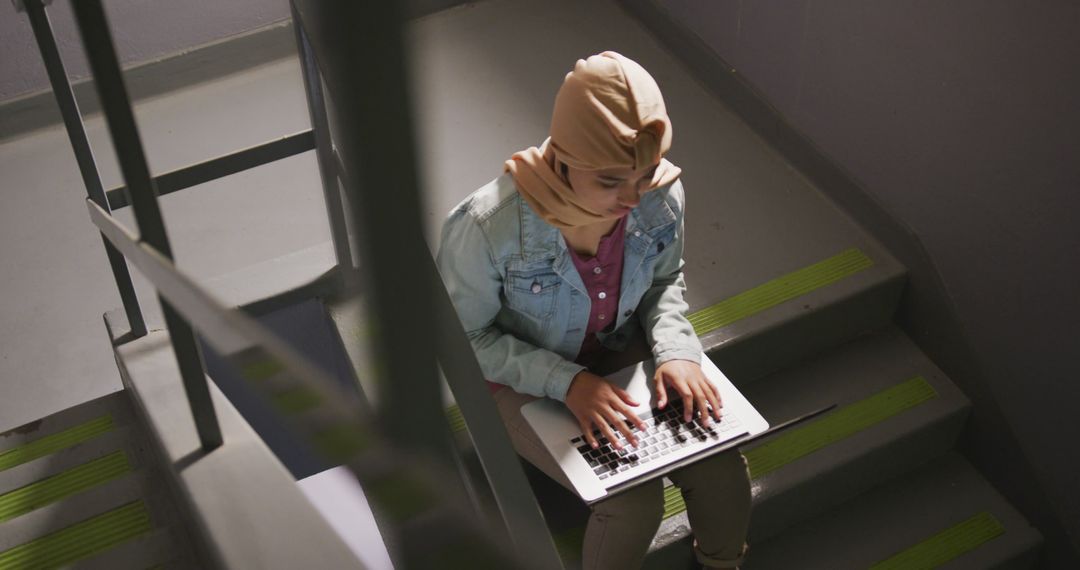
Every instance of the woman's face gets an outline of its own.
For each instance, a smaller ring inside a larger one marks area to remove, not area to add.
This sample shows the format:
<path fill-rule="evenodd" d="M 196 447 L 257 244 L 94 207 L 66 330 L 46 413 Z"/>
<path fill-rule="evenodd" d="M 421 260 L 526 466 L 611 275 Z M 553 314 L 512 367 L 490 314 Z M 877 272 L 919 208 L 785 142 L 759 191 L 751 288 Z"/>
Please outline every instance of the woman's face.
<path fill-rule="evenodd" d="M 648 186 L 659 163 L 637 170 L 630 168 L 616 168 L 600 170 L 580 170 L 566 165 L 568 182 L 585 206 L 591 210 L 612 219 L 616 219 L 626 215 L 640 202 L 640 196 Z"/>

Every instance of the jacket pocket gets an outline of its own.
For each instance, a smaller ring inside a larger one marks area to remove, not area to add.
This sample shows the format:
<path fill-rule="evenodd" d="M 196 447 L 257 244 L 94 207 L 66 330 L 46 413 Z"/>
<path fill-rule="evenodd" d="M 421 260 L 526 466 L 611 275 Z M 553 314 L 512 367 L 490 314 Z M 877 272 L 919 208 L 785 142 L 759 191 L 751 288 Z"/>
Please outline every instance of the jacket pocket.
<path fill-rule="evenodd" d="M 550 318 L 554 313 L 557 293 L 562 281 L 561 277 L 554 273 L 548 272 L 516 272 L 512 271 L 507 273 L 505 292 L 507 307 L 518 313 L 532 318 L 538 321 L 544 321 Z"/>

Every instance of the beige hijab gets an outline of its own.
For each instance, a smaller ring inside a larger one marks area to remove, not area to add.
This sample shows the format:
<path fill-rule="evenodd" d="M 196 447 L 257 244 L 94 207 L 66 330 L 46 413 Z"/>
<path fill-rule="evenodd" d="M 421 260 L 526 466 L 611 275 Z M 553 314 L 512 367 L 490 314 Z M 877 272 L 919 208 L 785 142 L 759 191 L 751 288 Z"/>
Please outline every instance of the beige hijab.
<path fill-rule="evenodd" d="M 615 52 L 607 51 L 576 62 L 574 70 L 567 75 L 556 97 L 549 137 L 539 148 L 533 147 L 514 154 L 505 164 L 505 169 L 513 175 L 518 192 L 547 223 L 560 228 L 571 228 L 603 221 L 605 217 L 584 207 L 562 173 L 561 163 L 582 170 L 621 168 L 641 169 L 660 162 L 647 190 L 670 184 L 681 174 L 680 169 L 662 157 L 671 147 L 672 129 L 658 85 L 648 72 L 637 63 Z"/>

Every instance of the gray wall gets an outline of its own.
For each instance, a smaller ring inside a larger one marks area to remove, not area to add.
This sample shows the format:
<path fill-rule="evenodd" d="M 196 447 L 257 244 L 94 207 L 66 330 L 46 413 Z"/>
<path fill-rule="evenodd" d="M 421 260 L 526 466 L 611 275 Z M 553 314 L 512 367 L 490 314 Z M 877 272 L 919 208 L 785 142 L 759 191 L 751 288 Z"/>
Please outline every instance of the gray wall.
<path fill-rule="evenodd" d="M 141 0 L 105 0 L 105 6 L 119 56 L 123 64 L 147 61 L 264 26 L 290 17 L 287 0 L 186 0 L 179 2 Z M 16 14 L 10 2 L 5 2 L 0 9 L 0 101 L 46 89 L 48 82 L 26 14 Z M 88 76 L 88 69 L 74 22 L 69 0 L 58 0 L 49 7 L 49 13 L 60 50 L 69 74 L 73 79 Z"/>
<path fill-rule="evenodd" d="M 1005 429 L 1011 431 L 1045 493 L 1045 503 L 1055 514 L 1075 548 L 1080 541 L 1080 472 L 1075 437 L 1080 434 L 1080 359 L 1080 228 L 1080 4 L 1067 0 L 1031 3 L 967 0 L 954 2 L 774 1 L 728 1 L 656 0 L 680 23 L 698 35 L 710 48 L 754 86 L 790 124 L 847 171 L 890 213 L 916 232 L 940 272 L 981 370 L 975 389 L 995 400 Z"/>

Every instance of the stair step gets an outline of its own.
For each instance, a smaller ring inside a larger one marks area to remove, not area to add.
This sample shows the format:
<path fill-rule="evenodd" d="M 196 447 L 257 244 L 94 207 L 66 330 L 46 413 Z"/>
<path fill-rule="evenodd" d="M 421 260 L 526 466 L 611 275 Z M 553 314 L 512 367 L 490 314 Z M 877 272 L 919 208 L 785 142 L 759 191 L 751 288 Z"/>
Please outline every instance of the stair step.
<path fill-rule="evenodd" d="M 0 570 L 9 568 L 74 566 L 92 568 L 150 566 L 165 563 L 167 567 L 191 568 L 191 549 L 168 490 L 159 475 L 139 418 L 135 414 L 128 392 L 120 391 L 57 413 L 5 433 L 0 443 Z"/>
<path fill-rule="evenodd" d="M 4 522 L 33 511 L 38 508 L 54 503 L 122 476 L 133 471 L 126 452 L 119 450 L 70 469 L 0 495 L 0 522 Z"/>
<path fill-rule="evenodd" d="M 786 569 L 796 567 L 819 568 L 940 568 L 944 569 L 991 568 L 1031 568 L 1042 540 L 1040 535 L 961 456 L 950 453 L 901 478 L 858 497 L 823 515 L 796 525 L 770 540 L 753 544 L 744 568 L 752 570 Z"/>
<path fill-rule="evenodd" d="M 106 415 L 112 415 L 113 425 L 119 426 L 132 422 L 133 414 L 128 396 L 122 389 L 92 400 L 57 412 L 40 419 L 0 433 L 0 451 L 6 451 L 12 448 L 65 430 Z"/>
<path fill-rule="evenodd" d="M 697 334 L 703 336 L 749 317 L 858 273 L 873 266 L 873 261 L 857 248 L 851 248 L 836 255 L 771 280 L 713 305 L 690 314 L 689 319 Z"/>
<path fill-rule="evenodd" d="M 968 400 L 900 330 L 889 327 L 763 379 L 743 390 L 747 397 L 772 424 L 835 402 L 838 408 L 812 421 L 744 448 L 753 480 L 754 506 L 750 533 L 753 540 L 764 540 L 790 525 L 813 516 L 952 449 L 970 407 Z M 670 545 L 678 550 L 688 548 L 689 527 L 678 491 L 671 489 L 671 503 L 651 550 L 658 550 Z"/>
<path fill-rule="evenodd" d="M 704 307 L 692 303 L 689 318 L 701 340 L 706 352 L 735 384 L 743 385 L 821 351 L 830 349 L 862 333 L 889 324 L 906 278 L 906 271 L 884 251 L 864 246 L 848 249 L 800 267 L 786 267 L 764 275 L 762 283 Z M 711 282 L 695 283 L 697 288 L 710 289 Z M 698 297 L 707 293 L 695 292 Z"/>
<path fill-rule="evenodd" d="M 27 462 L 0 472 L 0 495 L 72 469 L 120 450 L 131 450 L 134 426 L 129 425 L 115 428 L 93 438 L 62 450 Z M 128 458 L 134 469 L 142 465 L 137 453 L 129 453 Z"/>
<path fill-rule="evenodd" d="M 148 510 L 142 500 L 133 500 L 91 517 L 83 519 L 21 543 L 16 546 L 0 551 L 0 570 L 23 568 L 50 568 L 69 564 L 105 551 L 136 537 L 151 532 L 152 528 Z"/>
<path fill-rule="evenodd" d="M 140 501 L 147 495 L 148 485 L 144 470 L 127 473 L 110 479 L 58 501 L 49 503 L 10 519 L 0 522 L 0 553 L 60 531 L 92 516 L 107 512 L 134 501 Z"/>
<path fill-rule="evenodd" d="M 130 402 L 124 392 L 120 391 L 62 411 L 0 434 L 0 472 L 92 440 L 115 429 L 132 423 L 133 417 Z"/>

